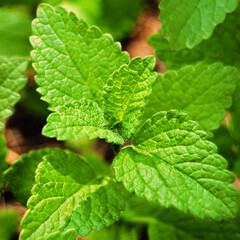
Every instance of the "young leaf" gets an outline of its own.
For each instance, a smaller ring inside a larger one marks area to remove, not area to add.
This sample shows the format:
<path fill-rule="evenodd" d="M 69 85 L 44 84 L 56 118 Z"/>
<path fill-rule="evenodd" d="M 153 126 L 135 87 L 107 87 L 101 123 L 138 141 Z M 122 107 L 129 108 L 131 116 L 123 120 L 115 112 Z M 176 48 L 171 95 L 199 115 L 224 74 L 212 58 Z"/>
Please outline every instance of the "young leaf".
<path fill-rule="evenodd" d="M 43 134 L 48 137 L 55 137 L 59 140 L 76 139 L 82 138 L 86 136 L 91 139 L 96 138 L 105 138 L 107 142 L 121 145 L 125 144 L 121 136 L 107 129 L 107 121 L 104 119 L 103 114 L 96 103 L 92 102 L 93 101 L 83 99 L 79 101 L 80 102 L 75 101 L 64 106 L 57 108 L 54 113 L 50 114 L 47 119 L 47 123 L 43 129 Z"/>
<path fill-rule="evenodd" d="M 104 34 L 95 26 L 89 27 L 83 19 L 79 20 L 73 12 L 68 13 L 63 7 L 52 8 L 48 5 L 42 4 L 38 7 L 37 18 L 33 22 L 33 37 L 31 37 L 31 42 L 35 50 L 31 54 L 34 61 L 34 66 L 39 75 L 36 78 L 36 83 L 40 86 L 39 91 L 43 96 L 43 100 L 49 103 L 52 110 L 58 106 L 62 106 L 66 103 L 70 103 L 74 100 L 78 100 L 84 98 L 93 100 L 101 106 L 101 90 L 112 73 L 122 65 L 129 62 L 129 57 L 127 53 L 121 51 L 120 45 L 114 42 L 110 35 Z"/>
<path fill-rule="evenodd" d="M 190 0 L 164 0 L 160 3 L 159 7 L 161 11 L 160 16 L 160 20 L 162 23 L 162 33 L 168 40 L 170 45 L 173 49 L 178 50 L 185 48 L 192 48 L 200 43 L 201 41 L 210 37 L 216 25 L 223 22 L 226 14 L 231 12 L 235 10 L 238 4 L 238 0 Z"/>
<path fill-rule="evenodd" d="M 44 239 L 48 239 L 49 235 L 60 231 L 62 233 L 66 230 L 75 229 L 78 235 L 84 236 L 88 234 L 93 230 L 99 230 L 104 227 L 110 225 L 115 221 L 119 220 L 120 215 L 120 211 L 124 210 L 125 205 L 124 200 L 113 179 L 106 177 L 97 178 L 93 170 L 88 165 L 88 164 L 76 155 L 66 151 L 56 149 L 44 157 L 45 160 L 39 164 L 36 173 L 36 184 L 32 190 L 32 196 L 29 200 L 27 205 L 29 209 L 25 215 L 21 225 L 23 230 L 20 237 L 21 240 Z"/>
<path fill-rule="evenodd" d="M 15 210 L 11 209 L 6 209 L 4 210 L 0 210 L 0 239 L 3 240 L 11 240 L 14 234 L 17 233 L 18 221 L 18 214 Z"/>
<path fill-rule="evenodd" d="M 12 115 L 14 110 L 13 107 L 19 100 L 21 96 L 17 93 L 20 91 L 24 88 L 27 82 L 27 77 L 23 74 L 26 69 L 27 65 L 27 61 L 19 58 L 10 60 L 8 61 L 6 58 L 0 57 L 0 131 L 2 130 L 3 126 L 3 125 L 2 121 L 6 118 Z"/>
<path fill-rule="evenodd" d="M 35 150 L 34 150 L 30 152 L 27 154 L 23 154 L 19 160 L 14 163 L 11 167 L 4 172 L 4 178 L 7 182 L 7 185 L 10 191 L 14 194 L 15 198 L 25 206 L 26 206 L 27 201 L 31 195 L 31 190 L 35 183 L 35 172 L 39 163 L 44 160 L 43 159 L 43 155 L 44 156 L 52 150 L 48 148 L 45 149 Z"/>
<path fill-rule="evenodd" d="M 5 141 L 2 135 L 0 135 L 0 199 L 1 197 L 1 190 L 2 190 L 4 186 L 3 177 L 3 173 L 7 166 L 7 163 L 5 159 L 7 154 L 7 148 L 5 142 Z"/>
<path fill-rule="evenodd" d="M 153 71 L 155 64 L 155 59 L 152 57 L 147 57 L 143 59 L 139 57 L 132 60 L 129 65 L 123 65 L 119 70 L 114 72 L 104 89 L 105 91 L 103 95 L 104 100 L 103 104 L 104 108 L 104 113 L 106 114 L 106 118 L 109 119 L 110 127 L 117 128 L 120 130 L 121 135 L 125 138 L 130 139 L 136 128 L 141 121 L 141 116 L 142 118 L 144 108 L 146 104 L 146 98 L 150 93 L 152 84 L 157 76 Z"/>
<path fill-rule="evenodd" d="M 153 47 L 157 56 L 160 60 L 164 61 L 168 68 L 177 69 L 186 65 L 194 65 L 202 61 L 209 63 L 221 62 L 227 65 L 232 65 L 240 68 L 240 52 L 238 51 L 240 43 L 240 39 L 238 30 L 240 27 L 240 5 L 237 10 L 233 13 L 227 15 L 225 21 L 221 24 L 217 25 L 212 36 L 208 39 L 203 41 L 192 49 L 183 49 L 179 51 L 172 51 L 167 40 L 164 38 L 160 32 L 157 34 L 151 36 L 148 41 Z"/>
<path fill-rule="evenodd" d="M 207 140 L 207 134 L 199 129 L 199 125 L 195 122 L 190 120 L 186 114 L 174 110 L 167 112 L 160 112 L 145 122 L 141 129 L 135 134 L 132 145 L 121 150 L 118 156 L 114 159 L 113 166 L 116 172 L 117 181 L 123 182 L 127 190 L 131 192 L 135 192 L 139 197 L 144 197 L 153 202 L 157 202 L 164 207 L 168 207 L 172 206 L 184 212 L 190 212 L 195 216 L 201 218 L 209 217 L 214 220 L 230 219 L 236 215 L 237 210 L 236 199 L 240 196 L 237 190 L 232 184 L 234 177 L 231 172 L 226 170 L 227 162 L 224 158 L 217 154 L 217 149 L 215 145 Z"/>
<path fill-rule="evenodd" d="M 236 68 L 232 67 L 224 67 L 221 63 L 216 63 L 212 65 L 200 64 L 195 67 L 189 66 L 184 67 L 177 71 L 170 71 L 163 75 L 159 75 L 153 85 L 152 94 L 149 96 L 145 119 L 160 111 L 175 109 L 188 113 L 192 119 L 198 122 L 204 130 L 213 130 L 218 128 L 220 121 L 224 119 L 225 115 L 225 109 L 230 107 L 232 103 L 232 95 L 236 87 L 237 80 L 239 79 L 239 74 Z"/>

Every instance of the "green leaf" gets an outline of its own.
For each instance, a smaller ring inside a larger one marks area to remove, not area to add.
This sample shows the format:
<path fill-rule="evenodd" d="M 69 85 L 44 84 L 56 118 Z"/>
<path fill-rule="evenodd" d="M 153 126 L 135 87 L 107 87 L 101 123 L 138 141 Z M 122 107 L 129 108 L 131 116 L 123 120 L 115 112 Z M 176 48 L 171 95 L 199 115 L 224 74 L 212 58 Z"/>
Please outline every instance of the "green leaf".
<path fill-rule="evenodd" d="M 36 172 L 36 184 L 32 190 L 32 196 L 29 200 L 27 205 L 29 209 L 25 215 L 21 225 L 23 230 L 19 240 L 46 239 L 51 235 L 59 231 L 63 233 L 67 229 L 75 229 L 79 235 L 84 236 L 88 234 L 93 230 L 99 230 L 104 227 L 111 225 L 115 221 L 119 220 L 120 216 L 120 211 L 124 211 L 125 205 L 124 200 L 113 179 L 106 177 L 97 178 L 93 170 L 89 167 L 87 163 L 77 156 L 69 152 L 57 149 L 44 157 L 44 162 L 40 163 Z"/>
<path fill-rule="evenodd" d="M 238 4 L 238 0 L 191 0 L 193 1 L 185 0 L 164 0 L 160 3 L 159 7 L 161 10 L 160 16 L 160 20 L 162 23 L 162 33 L 168 40 L 170 45 L 173 49 L 178 50 L 185 48 L 192 48 L 200 43 L 201 41 L 210 37 L 216 25 L 223 22 L 226 14 L 231 12 L 235 10 Z"/>
<path fill-rule="evenodd" d="M 193 120 L 197 121 L 204 130 L 213 130 L 219 128 L 219 122 L 225 118 L 225 109 L 230 107 L 232 103 L 232 99 L 231 95 L 233 94 L 236 87 L 237 80 L 239 79 L 239 73 L 235 67 L 224 67 L 221 63 L 216 63 L 212 65 L 200 64 L 195 67 L 189 66 L 184 67 L 177 71 L 170 71 L 163 75 L 159 75 L 153 86 L 152 94 L 149 96 L 145 119 L 160 111 L 175 109 L 188 113 Z"/>
<path fill-rule="evenodd" d="M 136 196 L 132 195 L 132 198 L 128 199 L 128 204 L 129 204 L 123 214 L 123 219 L 126 223 L 137 224 L 142 223 L 149 225 L 148 231 L 151 239 L 164 240 L 175 240 L 173 239 L 182 240 L 188 239 L 201 240 L 232 240 L 236 238 L 237 232 L 237 228 L 234 224 L 227 222 L 217 222 L 206 219 L 201 220 L 189 215 L 183 213 L 174 208 L 160 208 L 156 205 L 148 202 L 144 199 L 137 198 Z M 172 237 L 166 237 L 170 235 Z"/>
<path fill-rule="evenodd" d="M 27 65 L 27 61 L 23 59 L 17 58 L 19 59 L 13 59 L 8 61 L 6 58 L 0 57 L 0 131 L 2 130 L 4 125 L 3 125 L 2 121 L 6 118 L 12 115 L 14 110 L 13 107 L 19 100 L 21 96 L 17 93 L 20 91 L 24 88 L 27 82 L 27 77 L 23 74 L 26 69 Z"/>
<path fill-rule="evenodd" d="M 23 7 L 17 7 L 13 8 L 1 7 L 0 10 L 0 24 L 1 22 L 0 29 L 0 55 L 9 57 L 16 56 L 29 56 L 31 48 L 29 42 L 29 37 L 31 33 L 31 17 L 27 9 Z"/>
<path fill-rule="evenodd" d="M 125 138 L 130 139 L 136 128 L 140 124 L 143 113 L 144 108 L 146 104 L 146 98 L 151 92 L 151 87 L 156 77 L 156 73 L 153 71 L 155 64 L 155 59 L 152 57 L 147 57 L 143 59 L 139 57 L 132 60 L 129 65 L 123 65 L 119 70 L 114 72 L 104 89 L 105 91 L 103 95 L 104 100 L 103 104 L 104 108 L 104 112 L 106 116 L 106 119 L 109 119 L 110 127 L 119 129 L 121 135 Z"/>
<path fill-rule="evenodd" d="M 175 240 L 232 240 L 236 239 L 237 231 L 236 226 L 230 223 L 219 223 L 207 221 L 205 220 L 203 221 L 195 219 L 193 217 L 181 215 L 176 212 L 172 211 L 172 215 L 170 219 L 164 220 L 165 219 L 157 220 L 149 224 L 148 232 L 149 240 L 164 240 L 168 239 Z M 165 211 L 163 216 L 169 215 L 168 211 Z"/>
<path fill-rule="evenodd" d="M 38 18 L 33 21 L 33 36 L 31 38 L 31 42 L 35 50 L 31 54 L 34 62 L 34 66 L 39 75 L 36 78 L 36 83 L 40 86 L 39 91 L 43 96 L 42 99 L 49 103 L 51 111 L 58 106 L 62 106 L 67 103 L 84 98 L 92 100 L 101 105 L 102 88 L 106 83 L 111 74 L 122 65 L 129 62 L 129 57 L 127 53 L 121 51 L 120 45 L 114 42 L 110 35 L 104 34 L 95 26 L 89 27 L 83 19 L 79 20 L 73 12 L 68 13 L 63 7 L 57 7 L 55 10 L 48 5 L 42 4 L 38 7 L 37 16 Z"/>
<path fill-rule="evenodd" d="M 43 159 L 43 155 L 44 156 L 52 150 L 48 148 L 44 149 L 36 150 L 33 150 L 26 154 L 23 154 L 20 159 L 15 162 L 11 167 L 4 172 L 4 178 L 7 182 L 7 185 L 10 191 L 14 194 L 15 198 L 25 206 L 26 206 L 27 201 L 31 195 L 31 190 L 35 183 L 35 172 L 39 163 L 44 160 Z"/>
<path fill-rule="evenodd" d="M 157 34 L 153 35 L 149 38 L 149 42 L 153 47 L 157 56 L 160 60 L 164 61 L 168 68 L 177 69 L 183 66 L 188 65 L 192 65 L 198 63 L 202 61 L 209 63 L 221 62 L 227 65 L 231 65 L 235 66 L 240 67 L 240 54 L 239 49 L 240 41 L 240 37 L 238 29 L 240 28 L 240 6 L 234 13 L 232 13 L 227 15 L 225 21 L 217 26 L 216 27 L 212 36 L 208 39 L 203 41 L 198 45 L 192 49 L 185 49 L 178 51 L 172 51 L 167 40 L 163 38 L 160 32 Z"/>
<path fill-rule="evenodd" d="M 168 112 L 161 112 L 155 115 L 144 123 L 141 129 L 135 134 L 132 145 L 122 149 L 117 157 L 114 159 L 113 166 L 116 172 L 117 180 L 123 183 L 127 190 L 131 192 L 135 192 L 137 196 L 147 198 L 148 201 L 157 202 L 162 206 L 167 207 L 173 206 L 178 209 L 184 212 L 189 212 L 195 216 L 201 218 L 207 217 L 218 221 L 232 218 L 236 215 L 237 209 L 236 201 L 239 196 L 237 189 L 232 184 L 234 177 L 231 172 L 226 170 L 227 162 L 224 158 L 216 153 L 217 149 L 215 145 L 207 140 L 207 134 L 203 131 L 199 130 L 198 124 L 188 118 L 186 114 L 173 110 Z"/>
<path fill-rule="evenodd" d="M 73 102 L 61 107 L 58 107 L 54 113 L 50 114 L 47 119 L 47 123 L 43 129 L 43 134 L 48 137 L 55 137 L 59 140 L 65 140 L 74 138 L 76 139 L 80 139 L 86 136 L 91 139 L 96 138 L 104 138 L 107 142 L 116 144 L 123 145 L 124 142 L 121 136 L 107 129 L 107 122 L 104 118 L 102 113 L 97 104 L 91 101 L 84 99 L 78 102 L 77 101 Z"/>
<path fill-rule="evenodd" d="M 148 232 L 149 240 L 163 240 L 167 239 L 176 240 L 197 240 L 197 238 L 196 238 L 190 234 L 185 232 L 180 229 L 176 228 L 173 226 L 169 224 L 167 224 L 163 222 L 156 221 L 155 223 L 151 223 L 148 228 Z"/>
<path fill-rule="evenodd" d="M 2 190 L 4 186 L 3 177 L 3 173 L 7 166 L 7 163 L 5 159 L 7 154 L 7 149 L 5 141 L 2 135 L 0 135 L 0 199 L 1 197 L 1 190 Z"/>
<path fill-rule="evenodd" d="M 0 240 L 11 240 L 14 234 L 17 233 L 18 221 L 18 214 L 15 210 L 11 209 L 5 209 L 0 211 Z"/>

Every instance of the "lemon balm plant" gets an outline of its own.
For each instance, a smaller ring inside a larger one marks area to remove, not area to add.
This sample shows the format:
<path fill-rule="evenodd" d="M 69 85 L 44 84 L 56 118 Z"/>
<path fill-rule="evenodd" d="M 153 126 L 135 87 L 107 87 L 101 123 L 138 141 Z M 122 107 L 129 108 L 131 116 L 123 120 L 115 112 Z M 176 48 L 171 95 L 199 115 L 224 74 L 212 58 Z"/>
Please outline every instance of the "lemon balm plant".
<path fill-rule="evenodd" d="M 237 214 L 237 206 L 239 198 L 238 190 L 232 185 L 235 176 L 227 169 L 227 160 L 217 153 L 217 146 L 209 140 L 210 131 L 219 127 L 219 122 L 224 119 L 225 109 L 230 107 L 238 79 L 238 72 L 235 67 L 224 66 L 220 63 L 210 64 L 202 63 L 161 74 L 154 73 L 155 57 L 137 58 L 130 60 L 129 55 L 121 50 L 121 46 L 108 34 L 103 34 L 100 29 L 94 26 L 89 27 L 83 19 L 78 19 L 74 13 L 68 12 L 62 7 L 53 8 L 42 3 L 37 10 L 37 18 L 33 21 L 31 42 L 34 49 L 31 54 L 34 67 L 38 74 L 35 79 L 39 86 L 38 90 L 52 112 L 47 119 L 47 123 L 43 129 L 43 135 L 60 140 L 91 138 L 100 138 L 113 145 L 117 152 L 112 164 L 113 172 L 101 172 L 82 158 L 67 150 L 46 148 L 25 154 L 4 173 L 8 188 L 21 203 L 28 208 L 21 222 L 22 231 L 20 235 L 20 240 L 47 240 L 54 239 L 73 240 L 80 236 L 86 236 L 93 230 L 101 230 L 119 220 L 127 226 L 135 226 L 136 233 L 144 224 L 148 226 L 149 239 L 239 239 L 238 230 L 233 221 Z M 124 239 L 138 239 L 129 234 Z"/>

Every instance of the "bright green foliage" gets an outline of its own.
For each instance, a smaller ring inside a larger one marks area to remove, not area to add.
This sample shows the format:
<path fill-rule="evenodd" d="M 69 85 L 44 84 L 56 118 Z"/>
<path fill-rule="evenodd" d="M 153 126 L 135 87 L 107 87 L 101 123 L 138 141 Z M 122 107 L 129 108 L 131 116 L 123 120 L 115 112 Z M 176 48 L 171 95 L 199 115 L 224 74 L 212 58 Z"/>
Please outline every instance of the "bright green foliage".
<path fill-rule="evenodd" d="M 23 229 L 20 238 L 21 240 L 28 239 L 48 239 L 49 235 L 57 233 L 58 231 L 63 232 L 69 229 L 75 229 L 79 235 L 84 236 L 88 234 L 92 230 L 99 230 L 105 226 L 109 226 L 120 218 L 120 211 L 124 210 L 125 204 L 122 196 L 120 193 L 114 180 L 108 177 L 103 177 L 97 178 L 94 172 L 85 161 L 72 153 L 61 150 L 53 150 L 50 154 L 46 155 L 43 162 L 39 164 L 36 173 L 36 184 L 32 190 L 32 196 L 29 200 L 27 205 L 29 209 L 25 215 L 21 225 Z"/>
<path fill-rule="evenodd" d="M 236 240 L 237 230 L 236 226 L 230 223 L 221 223 L 211 222 L 207 220 L 202 220 L 196 219 L 190 216 L 182 214 L 174 209 L 170 208 L 171 209 L 165 209 L 157 210 L 159 216 L 156 217 L 156 220 L 151 222 L 148 229 L 149 240 L 164 240 L 168 239 L 175 240 Z"/>
<path fill-rule="evenodd" d="M 216 63 L 212 65 L 200 64 L 195 67 L 189 66 L 184 67 L 177 71 L 169 71 L 163 75 L 159 75 L 153 86 L 152 93 L 149 98 L 148 104 L 146 108 L 146 114 L 145 118 L 149 118 L 154 114 L 160 111 L 175 109 L 188 113 L 193 120 L 197 121 L 204 130 L 212 130 L 219 127 L 219 122 L 225 118 L 225 109 L 230 107 L 232 103 L 232 95 L 236 87 L 236 83 L 239 78 L 239 73 L 235 67 L 224 67 L 221 63 Z"/>
<path fill-rule="evenodd" d="M 222 62 L 226 65 L 231 65 L 235 66 L 240 67 L 240 54 L 239 50 L 240 40 L 240 35 L 238 31 L 240 28 L 240 6 L 234 13 L 227 15 L 225 21 L 217 26 L 213 34 L 209 39 L 205 40 L 191 50 L 185 49 L 178 51 L 172 51 L 167 40 L 163 38 L 160 32 L 157 34 L 153 35 L 149 38 L 149 42 L 153 47 L 158 58 L 165 62 L 168 68 L 176 69 L 186 65 L 193 65 L 204 60 L 206 63 Z"/>
<path fill-rule="evenodd" d="M 7 166 L 7 163 L 5 159 L 7 154 L 7 148 L 5 142 L 5 141 L 2 135 L 0 135 L 0 199 L 1 197 L 1 190 L 2 190 L 4 186 L 3 179 L 3 173 Z"/>
<path fill-rule="evenodd" d="M 15 211 L 11 209 L 1 209 L 0 212 L 0 240 L 11 240 L 14 234 L 17 233 L 18 219 L 18 213 Z"/>
<path fill-rule="evenodd" d="M 111 74 L 122 65 L 129 62 L 129 57 L 127 53 L 121 51 L 120 45 L 114 42 L 110 35 L 104 34 L 96 27 L 88 27 L 87 23 L 83 20 L 78 20 L 75 14 L 71 12 L 69 14 L 63 7 L 57 7 L 55 10 L 47 5 L 43 4 L 38 8 L 37 15 L 38 18 L 33 21 L 33 37 L 31 37 L 32 44 L 35 50 L 31 54 L 34 61 L 34 66 L 39 75 L 36 77 L 36 81 L 40 87 L 38 91 L 43 95 L 43 99 L 49 103 L 52 110 L 67 103 L 83 98 L 94 100 L 101 106 L 101 90 L 106 83 Z"/>
<path fill-rule="evenodd" d="M 20 95 L 17 93 L 20 91 L 24 88 L 27 82 L 27 77 L 23 74 L 26 69 L 27 65 L 27 61 L 23 59 L 13 59 L 8 61 L 7 59 L 3 58 L 0 57 L 0 131 L 2 130 L 3 126 L 3 125 L 2 121 L 6 118 L 13 114 L 14 109 L 13 108 L 14 104 L 20 99 Z"/>
<path fill-rule="evenodd" d="M 110 33 L 114 38 L 119 40 L 123 38 L 126 34 L 130 32 L 136 23 L 139 14 L 143 7 L 144 0 L 130 0 L 132 1 L 124 0 L 87 0 L 89 1 L 83 0 L 71 0 L 69 1 L 64 1 L 63 6 L 67 7 L 68 10 L 72 9 L 77 12 L 78 16 L 83 17 L 89 24 L 96 25 L 101 28 L 103 32 Z"/>
<path fill-rule="evenodd" d="M 144 108 L 146 104 L 146 98 L 151 92 L 151 88 L 152 84 L 156 77 L 156 73 L 152 72 L 155 65 L 155 59 L 152 57 L 147 57 L 143 59 L 139 57 L 132 60 L 129 65 L 124 65 L 117 71 L 115 71 L 104 89 L 105 91 L 103 95 L 104 99 L 103 105 L 105 114 L 107 119 L 109 119 L 110 127 L 119 129 L 122 136 L 127 139 L 131 139 L 136 127 L 140 124 L 143 113 Z"/>
<path fill-rule="evenodd" d="M 7 185 L 10 191 L 14 194 L 15 198 L 25 206 L 26 206 L 27 201 L 31 195 L 31 190 L 35 183 L 35 172 L 39 163 L 43 160 L 43 156 L 44 156 L 52 150 L 47 148 L 47 149 L 34 150 L 30 152 L 27 154 L 23 154 L 19 160 L 14 163 L 11 167 L 6 170 L 4 174 L 4 178 L 7 182 Z"/>
<path fill-rule="evenodd" d="M 16 56 L 28 56 L 30 52 L 30 45 L 28 39 L 31 33 L 31 18 L 28 14 L 25 8 L 0 8 L 0 45 L 0 55 L 9 57 Z"/>
<path fill-rule="evenodd" d="M 77 101 L 73 102 L 61 107 L 58 107 L 54 113 L 50 114 L 47 120 L 47 125 L 43 129 L 43 134 L 48 137 L 55 137 L 59 140 L 76 139 L 82 138 L 86 136 L 91 139 L 96 138 L 105 138 L 107 142 L 123 145 L 123 140 L 121 136 L 107 129 L 107 121 L 104 119 L 103 114 L 96 103 L 92 102 L 92 101 L 84 99 L 78 102 Z"/>
<path fill-rule="evenodd" d="M 68 230 L 63 233 L 60 231 L 59 231 L 52 233 L 48 233 L 50 234 L 43 238 L 41 237 L 35 239 L 37 240 L 75 240 L 77 238 L 77 234 L 75 230 L 74 229 L 70 229 Z"/>
<path fill-rule="evenodd" d="M 197 123 L 189 119 L 185 113 L 179 113 L 174 110 L 167 112 L 161 112 L 155 115 L 144 123 L 141 129 L 135 134 L 132 145 L 121 150 L 118 156 L 114 159 L 113 166 L 116 172 L 117 181 L 123 182 L 127 190 L 131 192 L 135 192 L 139 197 L 144 197 L 153 202 L 157 202 L 161 205 L 167 207 L 173 206 L 182 211 L 191 213 L 200 218 L 208 217 L 215 220 L 229 219 L 234 217 L 237 211 L 236 200 L 238 197 L 238 190 L 231 184 L 234 179 L 232 173 L 226 170 L 227 162 L 224 158 L 217 154 L 217 149 L 215 145 L 207 140 L 207 134 L 200 130 Z"/>
<path fill-rule="evenodd" d="M 192 0 L 163 0 L 159 6 L 161 10 L 160 16 L 160 20 L 162 23 L 162 33 L 168 40 L 170 45 L 173 49 L 178 50 L 185 48 L 192 48 L 200 43 L 201 41 L 210 37 L 216 25 L 223 22 L 226 14 L 235 10 L 238 4 L 238 0 Z"/>

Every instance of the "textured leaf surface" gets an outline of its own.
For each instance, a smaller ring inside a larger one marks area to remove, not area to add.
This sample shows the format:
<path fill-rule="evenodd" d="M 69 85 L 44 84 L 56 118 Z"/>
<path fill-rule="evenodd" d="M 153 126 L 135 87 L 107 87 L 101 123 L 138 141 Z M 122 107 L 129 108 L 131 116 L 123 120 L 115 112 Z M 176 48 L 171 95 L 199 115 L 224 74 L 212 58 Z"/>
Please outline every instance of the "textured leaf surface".
<path fill-rule="evenodd" d="M 83 20 L 78 20 L 76 16 L 72 13 L 67 13 L 65 9 L 61 7 L 54 9 L 47 5 L 42 4 L 38 9 L 37 14 L 38 18 L 33 21 L 33 37 L 31 37 L 31 42 L 35 50 L 31 54 L 34 61 L 34 66 L 39 75 L 36 77 L 36 81 L 40 87 L 38 91 L 43 95 L 43 99 L 49 103 L 51 109 L 82 98 L 90 99 L 95 101 L 101 106 L 102 87 L 103 88 L 111 74 L 122 65 L 129 62 L 129 57 L 127 53 L 121 51 L 120 45 L 114 42 L 110 35 L 104 34 L 96 27 L 88 27 L 87 23 Z"/>
<path fill-rule="evenodd" d="M 23 74 L 26 69 L 27 65 L 27 61 L 23 59 L 13 59 L 8 61 L 6 58 L 0 57 L 0 131 L 2 130 L 3 126 L 2 120 L 6 118 L 13 114 L 14 109 L 13 108 L 14 104 L 20 99 L 20 95 L 17 93 L 20 91 L 24 88 L 27 82 L 27 77 Z"/>
<path fill-rule="evenodd" d="M 20 237 L 21 240 L 28 239 L 47 239 L 52 234 L 70 229 L 75 229 L 79 235 L 84 236 L 88 234 L 92 230 L 99 230 L 105 226 L 109 226 L 120 218 L 120 211 L 124 210 L 125 203 L 114 181 L 108 177 L 97 178 L 93 170 L 89 167 L 87 163 L 77 156 L 69 152 L 61 150 L 55 150 L 44 157 L 44 162 L 40 163 L 36 172 L 36 184 L 32 190 L 32 196 L 28 202 L 29 209 L 25 215 L 21 225 L 23 230 Z"/>
<path fill-rule="evenodd" d="M 182 211 L 191 213 L 199 218 L 210 217 L 211 219 L 218 220 L 233 218 L 236 214 L 237 209 L 236 202 L 238 195 L 237 189 L 231 184 L 234 179 L 232 173 L 226 170 L 227 165 L 227 161 L 222 157 L 216 153 L 217 149 L 215 145 L 207 140 L 207 134 L 199 129 L 197 123 L 188 119 L 187 115 L 173 110 L 168 112 L 162 112 L 155 115 L 150 119 L 146 121 L 142 127 L 134 137 L 132 145 L 121 150 L 118 156 L 114 159 L 113 166 L 116 172 L 117 181 L 123 182 L 127 190 L 131 192 L 135 192 L 139 197 L 144 197 L 153 202 L 157 202 L 166 207 L 173 206 Z"/>
<path fill-rule="evenodd" d="M 1 209 L 0 212 L 0 240 L 11 240 L 14 234 L 17 233 L 18 221 L 18 216 L 17 212 L 11 209 Z"/>
<path fill-rule="evenodd" d="M 3 179 L 3 173 L 7 166 L 7 163 L 5 159 L 7 154 L 7 148 L 5 142 L 5 141 L 2 135 L 0 135 L 0 199 L 1 197 L 1 190 L 2 190 L 4 186 Z"/>
<path fill-rule="evenodd" d="M 162 31 L 163 35 L 167 37 L 169 43 L 173 49 L 178 50 L 185 48 L 191 48 L 195 46 L 201 42 L 201 41 L 210 37 L 216 25 L 223 22 L 226 14 L 235 10 L 238 4 L 238 0 L 192 0 L 193 1 L 185 0 L 163 0 L 159 6 L 161 10 L 160 16 L 160 20 L 162 23 Z"/>
<path fill-rule="evenodd" d="M 144 108 L 146 104 L 146 98 L 151 92 L 151 87 L 156 77 L 156 75 L 153 71 L 155 64 L 155 59 L 152 57 L 147 57 L 143 59 L 139 57 L 132 60 L 129 65 L 124 65 L 117 71 L 115 71 L 104 89 L 105 91 L 103 95 L 104 99 L 104 113 L 106 114 L 106 118 L 109 119 L 110 127 L 114 127 L 119 129 L 121 135 L 125 138 L 130 139 L 136 128 L 141 121 L 141 116 L 142 118 Z"/>
<path fill-rule="evenodd" d="M 123 145 L 123 140 L 121 136 L 107 129 L 107 121 L 105 120 L 101 111 L 98 107 L 96 103 L 88 100 L 82 100 L 78 102 L 76 101 L 70 104 L 57 108 L 55 113 L 50 114 L 47 120 L 47 125 L 43 129 L 43 134 L 48 137 L 55 137 L 59 140 L 76 139 L 82 138 L 86 136 L 91 139 L 96 138 L 104 138 L 108 142 Z"/>
<path fill-rule="evenodd" d="M 231 95 L 233 94 L 236 87 L 237 80 L 239 79 L 239 73 L 235 67 L 225 67 L 219 63 L 211 65 L 201 64 L 194 67 L 190 66 L 184 67 L 177 71 L 170 71 L 163 75 L 159 75 L 153 86 L 152 93 L 149 97 L 146 109 L 146 114 L 145 119 L 160 111 L 175 109 L 188 113 L 192 119 L 198 121 L 202 128 L 206 130 L 212 130 L 218 128 L 220 121 L 224 119 L 225 115 L 225 109 L 230 107 L 232 103 L 232 99 Z"/>
<path fill-rule="evenodd" d="M 240 40 L 240 35 L 238 30 L 240 27 L 240 6 L 239 8 L 233 13 L 227 15 L 225 21 L 217 26 L 213 34 L 209 39 L 205 40 L 191 50 L 185 49 L 178 51 L 172 51 L 167 40 L 163 38 L 160 32 L 157 34 L 153 35 L 149 38 L 149 42 L 154 48 L 156 54 L 160 60 L 164 61 L 168 68 L 177 69 L 183 66 L 188 65 L 192 65 L 202 61 L 209 63 L 222 62 L 226 65 L 231 65 L 235 66 L 240 67 L 240 54 L 239 50 Z"/>
<path fill-rule="evenodd" d="M 23 154 L 20 159 L 13 164 L 10 168 L 6 170 L 4 174 L 4 179 L 7 181 L 7 185 L 10 191 L 14 194 L 15 198 L 25 206 L 26 206 L 27 201 L 31 195 L 31 190 L 35 183 L 35 172 L 39 163 L 44 160 L 43 159 L 43 155 L 44 156 L 51 151 L 51 150 L 47 148 L 47 149 L 36 150 L 32 151 L 27 154 Z"/>

